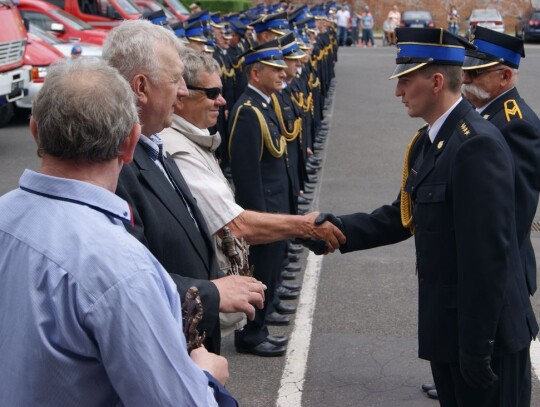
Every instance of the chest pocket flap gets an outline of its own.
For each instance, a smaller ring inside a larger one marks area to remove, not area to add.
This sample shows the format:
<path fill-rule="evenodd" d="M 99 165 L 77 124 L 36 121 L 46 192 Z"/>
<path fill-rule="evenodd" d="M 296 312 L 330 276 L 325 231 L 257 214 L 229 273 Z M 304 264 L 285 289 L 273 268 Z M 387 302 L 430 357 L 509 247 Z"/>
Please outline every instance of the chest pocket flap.
<path fill-rule="evenodd" d="M 441 184 L 433 184 L 423 185 L 418 188 L 416 194 L 416 199 L 415 199 L 417 203 L 433 203 L 442 202 L 446 201 L 447 187 L 446 182 Z"/>

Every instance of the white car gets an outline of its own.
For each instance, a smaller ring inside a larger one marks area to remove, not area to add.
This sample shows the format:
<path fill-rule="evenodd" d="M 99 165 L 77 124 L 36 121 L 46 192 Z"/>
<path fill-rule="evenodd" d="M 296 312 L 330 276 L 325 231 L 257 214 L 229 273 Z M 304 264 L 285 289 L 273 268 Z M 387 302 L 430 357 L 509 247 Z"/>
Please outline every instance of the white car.
<path fill-rule="evenodd" d="M 505 28 L 504 21 L 501 15 L 498 10 L 491 8 L 486 9 L 473 9 L 469 18 L 468 23 L 467 36 L 470 36 L 473 27 L 478 25 L 489 29 L 503 33 L 505 32 Z"/>

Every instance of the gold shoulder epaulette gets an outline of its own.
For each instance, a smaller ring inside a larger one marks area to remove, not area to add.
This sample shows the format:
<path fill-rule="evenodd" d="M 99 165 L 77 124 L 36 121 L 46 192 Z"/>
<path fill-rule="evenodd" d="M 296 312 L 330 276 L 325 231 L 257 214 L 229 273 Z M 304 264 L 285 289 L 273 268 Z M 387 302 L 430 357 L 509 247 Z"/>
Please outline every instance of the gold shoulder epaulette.
<path fill-rule="evenodd" d="M 504 102 L 504 106 L 505 114 L 507 122 L 508 122 L 515 116 L 519 117 L 521 119 L 523 118 L 522 114 L 517 103 L 514 99 L 511 99 Z"/>

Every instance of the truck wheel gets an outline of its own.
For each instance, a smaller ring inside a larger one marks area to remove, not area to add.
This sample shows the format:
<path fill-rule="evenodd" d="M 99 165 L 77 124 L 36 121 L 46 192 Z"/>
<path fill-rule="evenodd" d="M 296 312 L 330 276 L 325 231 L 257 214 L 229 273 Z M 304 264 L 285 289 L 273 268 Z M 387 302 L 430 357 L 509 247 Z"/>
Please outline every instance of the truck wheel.
<path fill-rule="evenodd" d="M 7 103 L 1 106 L 0 107 L 0 127 L 7 125 L 12 118 L 14 114 L 14 112 L 13 103 Z"/>

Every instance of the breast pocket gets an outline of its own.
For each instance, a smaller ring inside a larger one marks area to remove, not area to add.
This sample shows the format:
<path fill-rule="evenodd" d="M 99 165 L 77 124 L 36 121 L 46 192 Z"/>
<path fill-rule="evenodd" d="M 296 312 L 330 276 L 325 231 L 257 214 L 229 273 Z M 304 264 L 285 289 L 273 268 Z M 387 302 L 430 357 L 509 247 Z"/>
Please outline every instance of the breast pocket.
<path fill-rule="evenodd" d="M 414 210 L 414 220 L 416 228 L 431 232 L 438 232 L 447 231 L 453 228 L 453 220 L 452 207 L 446 183 L 430 184 L 420 185 L 417 189 L 414 201 L 415 205 Z"/>

